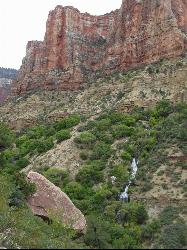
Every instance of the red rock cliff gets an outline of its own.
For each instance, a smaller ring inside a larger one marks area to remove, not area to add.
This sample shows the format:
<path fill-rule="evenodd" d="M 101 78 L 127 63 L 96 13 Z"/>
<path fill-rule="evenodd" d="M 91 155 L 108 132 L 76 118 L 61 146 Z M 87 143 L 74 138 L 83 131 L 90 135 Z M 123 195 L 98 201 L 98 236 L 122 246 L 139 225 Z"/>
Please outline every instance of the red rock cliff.
<path fill-rule="evenodd" d="M 67 7 L 57 6 L 54 11 L 51 11 L 48 18 L 45 37 L 43 42 L 33 41 L 29 42 L 27 46 L 27 51 L 17 79 L 14 83 L 12 90 L 12 95 L 18 95 L 27 91 L 38 88 L 53 89 L 77 89 L 90 78 L 94 77 L 98 75 L 110 74 L 117 71 L 123 71 L 155 62 L 163 58 L 167 58 L 180 56 L 186 51 L 187 45 L 187 0 L 123 0 L 122 5 L 120 9 L 105 15 L 99 16 L 92 16 L 86 13 L 84 15 L 72 7 Z"/>

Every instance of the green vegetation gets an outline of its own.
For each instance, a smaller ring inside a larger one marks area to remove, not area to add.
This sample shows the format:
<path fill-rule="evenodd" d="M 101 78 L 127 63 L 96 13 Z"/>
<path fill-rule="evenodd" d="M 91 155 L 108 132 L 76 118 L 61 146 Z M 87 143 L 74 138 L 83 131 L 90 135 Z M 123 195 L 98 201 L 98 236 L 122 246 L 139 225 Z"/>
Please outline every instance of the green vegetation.
<path fill-rule="evenodd" d="M 69 130 L 62 130 L 58 132 L 57 131 L 56 136 L 57 142 L 59 143 L 63 141 L 71 138 L 71 135 Z"/>
<path fill-rule="evenodd" d="M 168 162 L 168 156 L 166 149 L 176 145 L 185 156 L 187 152 L 186 143 L 186 130 L 187 108 L 186 104 L 178 104 L 174 105 L 167 100 L 163 100 L 157 104 L 154 109 L 145 109 L 135 108 L 130 114 L 108 111 L 93 121 L 84 120 L 85 124 L 78 127 L 79 134 L 74 140 L 75 144 L 80 151 L 80 157 L 83 162 L 74 180 L 66 169 L 59 168 L 51 168 L 39 169 L 45 177 L 58 186 L 70 197 L 73 202 L 86 216 L 88 225 L 86 234 L 81 236 L 66 228 L 53 218 L 53 222 L 50 226 L 39 218 L 33 216 L 24 201 L 35 192 L 35 186 L 28 183 L 24 175 L 18 174 L 20 170 L 27 166 L 31 157 L 36 156 L 54 148 L 55 144 L 71 138 L 72 128 L 80 123 L 80 117 L 73 115 L 51 124 L 38 125 L 28 129 L 16 135 L 4 125 L 0 125 L 0 243 L 2 241 L 1 237 L 7 237 L 4 243 L 6 247 L 37 248 L 70 248 L 137 249 L 152 245 L 158 248 L 184 248 L 186 244 L 186 225 L 183 217 L 184 211 L 179 207 L 175 206 L 164 209 L 156 221 L 149 217 L 144 203 L 133 199 L 128 203 L 119 202 L 119 193 L 123 191 L 124 187 L 128 182 L 131 161 L 135 157 L 139 159 L 138 173 L 129 190 L 130 195 L 138 190 L 142 194 L 152 189 L 152 178 L 160 166 Z M 180 161 L 181 170 L 186 170 L 186 164 Z M 111 180 L 111 175 L 117 177 L 114 184 Z M 163 173 L 159 171 L 158 176 L 162 177 Z M 173 170 L 167 170 L 168 175 Z M 180 179 L 179 173 L 176 180 Z"/>

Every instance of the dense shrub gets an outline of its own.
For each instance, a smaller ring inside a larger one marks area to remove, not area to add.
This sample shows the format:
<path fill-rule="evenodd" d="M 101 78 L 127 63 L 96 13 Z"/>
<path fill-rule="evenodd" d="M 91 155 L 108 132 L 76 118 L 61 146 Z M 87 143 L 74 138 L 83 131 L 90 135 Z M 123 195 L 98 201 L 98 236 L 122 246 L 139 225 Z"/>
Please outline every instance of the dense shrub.
<path fill-rule="evenodd" d="M 64 189 L 63 189 L 66 194 L 72 199 L 75 200 L 79 200 L 84 199 L 88 196 L 92 194 L 90 194 L 90 189 L 86 188 L 79 183 L 77 182 L 69 182 L 65 187 Z"/>
<path fill-rule="evenodd" d="M 57 131 L 58 131 L 71 128 L 79 124 L 80 122 L 80 117 L 77 115 L 74 115 L 67 117 L 58 122 L 55 123 L 54 126 Z"/>
<path fill-rule="evenodd" d="M 153 240 L 154 238 L 156 233 L 158 233 L 161 227 L 160 222 L 157 220 L 153 220 L 151 223 L 144 226 L 143 227 L 142 235 L 143 239 L 149 240 Z"/>
<path fill-rule="evenodd" d="M 97 183 L 99 183 L 103 181 L 103 173 L 92 165 L 85 165 L 87 166 L 83 166 L 83 167 L 79 172 L 76 177 L 76 180 L 81 183 L 85 185 L 92 186 Z"/>
<path fill-rule="evenodd" d="M 108 130 L 111 125 L 111 120 L 109 119 L 104 119 L 97 121 L 95 125 L 97 130 L 100 131 L 104 131 Z"/>
<path fill-rule="evenodd" d="M 114 138 L 119 139 L 124 137 L 128 137 L 133 135 L 134 133 L 134 129 L 133 127 L 129 127 L 125 125 L 122 124 L 118 125 L 112 126 L 112 136 L 113 134 Z"/>
<path fill-rule="evenodd" d="M 70 130 L 62 130 L 58 132 L 57 131 L 56 136 L 57 142 L 59 143 L 65 140 L 67 140 L 71 138 L 71 135 Z"/>
<path fill-rule="evenodd" d="M 11 194 L 9 198 L 9 205 L 12 206 L 20 207 L 23 205 L 27 198 L 28 198 L 33 194 L 36 192 L 36 188 L 35 184 L 31 183 L 30 183 L 26 180 L 26 176 L 22 173 L 19 173 L 15 175 L 15 181 L 16 187 L 14 191 Z"/>
<path fill-rule="evenodd" d="M 112 193 L 110 189 L 105 185 L 101 186 L 91 198 L 92 205 L 95 211 L 98 210 L 99 210 L 103 211 L 103 209 L 106 205 L 107 204 L 109 199 L 112 197 Z"/>
<path fill-rule="evenodd" d="M 5 149 L 9 147 L 10 145 L 11 147 L 11 145 L 15 139 L 15 136 L 13 132 L 3 124 L 1 122 L 0 124 L 0 152 Z"/>
<path fill-rule="evenodd" d="M 96 136 L 98 141 L 103 142 L 107 144 L 113 144 L 114 140 L 113 136 L 111 136 L 113 135 L 109 133 L 111 132 L 105 131 L 107 132 L 101 131 L 99 131 L 95 129 L 93 132 L 95 136 Z"/>
<path fill-rule="evenodd" d="M 110 157 L 112 153 L 112 151 L 111 146 L 103 142 L 99 142 L 101 143 L 96 144 L 93 149 L 93 154 L 92 152 L 91 159 L 94 160 L 98 160 L 100 159 L 105 160 L 109 158 L 110 158 Z"/>
<path fill-rule="evenodd" d="M 29 162 L 30 163 L 28 159 L 24 158 L 22 158 L 16 161 L 16 166 L 20 169 L 25 168 L 28 164 L 29 166 Z"/>
<path fill-rule="evenodd" d="M 54 147 L 53 138 L 51 137 L 45 140 L 38 140 L 37 151 L 39 154 L 43 153 L 48 151 Z"/>
<path fill-rule="evenodd" d="M 130 161 L 132 158 L 131 154 L 130 154 L 127 152 L 123 152 L 121 155 L 122 159 L 126 161 Z"/>
<path fill-rule="evenodd" d="M 132 223 L 143 224 L 147 221 L 148 217 L 148 216 L 147 212 L 145 208 L 141 203 L 136 202 L 133 202 L 129 203 L 123 204 L 121 209 L 120 212 L 121 223 L 123 224 L 131 222 Z"/>
<path fill-rule="evenodd" d="M 96 137 L 90 132 L 84 132 L 80 134 L 80 136 L 75 139 L 75 141 L 76 143 L 81 144 L 84 146 L 89 147 L 93 145 L 96 141 Z"/>
<path fill-rule="evenodd" d="M 187 227 L 185 224 L 179 223 L 175 223 L 177 224 L 173 224 L 166 226 L 161 236 L 159 243 L 165 249 L 181 249 L 186 246 L 187 242 L 186 236 L 187 234 Z"/>
<path fill-rule="evenodd" d="M 114 166 L 110 173 L 111 176 L 115 176 L 117 178 L 116 181 L 116 185 L 123 188 L 124 185 L 126 185 L 124 184 L 128 182 L 129 174 L 127 167 L 123 165 L 116 165 L 118 166 Z"/>
<path fill-rule="evenodd" d="M 16 146 L 19 147 L 21 147 L 22 143 L 23 145 L 24 143 L 29 141 L 29 139 L 28 135 L 25 134 L 23 135 L 18 138 L 17 138 L 16 142 Z"/>
<path fill-rule="evenodd" d="M 28 130 L 27 135 L 30 139 L 39 139 L 45 135 L 46 128 L 47 127 L 43 125 L 40 125 L 36 126 Z"/>
<path fill-rule="evenodd" d="M 172 224 L 177 217 L 178 217 L 179 209 L 175 207 L 173 207 L 169 206 L 171 207 L 166 207 L 162 212 L 160 216 L 161 223 L 165 225 Z"/>
<path fill-rule="evenodd" d="M 173 105 L 169 102 L 171 101 L 165 100 L 160 101 L 156 106 L 155 113 L 156 118 L 157 117 L 166 117 L 174 111 Z"/>
<path fill-rule="evenodd" d="M 90 245 L 94 248 L 101 249 L 110 249 L 111 247 L 111 235 L 109 231 L 110 230 L 110 226 L 109 223 L 103 220 L 98 217 L 94 216 L 90 216 L 87 218 L 88 226 L 87 232 L 85 236 L 85 240 L 86 244 Z"/>
<path fill-rule="evenodd" d="M 79 156 L 80 156 L 80 160 L 81 159 L 84 161 L 88 159 L 89 157 L 89 155 L 87 151 L 82 151 Z"/>
<path fill-rule="evenodd" d="M 50 168 L 43 173 L 46 178 L 48 179 L 57 186 L 62 187 L 64 187 L 69 181 L 69 174 L 67 170 L 60 168 Z"/>

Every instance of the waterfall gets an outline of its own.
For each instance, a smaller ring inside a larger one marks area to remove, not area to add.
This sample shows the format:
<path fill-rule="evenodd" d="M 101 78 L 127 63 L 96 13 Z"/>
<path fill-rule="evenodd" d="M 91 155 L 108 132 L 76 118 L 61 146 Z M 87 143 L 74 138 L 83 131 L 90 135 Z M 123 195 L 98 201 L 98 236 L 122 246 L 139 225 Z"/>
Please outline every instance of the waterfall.
<path fill-rule="evenodd" d="M 128 202 L 129 201 L 129 197 L 128 192 L 130 186 L 132 182 L 132 180 L 134 180 L 136 176 L 138 169 L 138 164 L 139 162 L 134 158 L 131 165 L 131 175 L 130 175 L 128 184 L 125 188 L 125 191 L 121 193 L 119 199 L 120 197 L 121 202 L 122 201 Z"/>

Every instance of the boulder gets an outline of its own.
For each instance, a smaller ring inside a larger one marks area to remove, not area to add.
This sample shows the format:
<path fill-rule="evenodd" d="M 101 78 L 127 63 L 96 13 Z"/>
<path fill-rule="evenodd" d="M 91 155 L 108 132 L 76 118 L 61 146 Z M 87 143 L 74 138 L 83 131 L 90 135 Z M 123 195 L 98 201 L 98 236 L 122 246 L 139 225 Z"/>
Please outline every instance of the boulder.
<path fill-rule="evenodd" d="M 40 174 L 30 171 L 27 177 L 30 182 L 35 184 L 37 189 L 36 193 L 29 198 L 27 202 L 28 205 L 31 209 L 34 215 L 41 217 L 50 221 L 54 217 L 61 222 L 66 226 L 80 232 L 85 232 L 86 228 L 86 221 L 84 216 L 79 209 L 77 209 L 70 199 L 65 193 L 61 191 L 61 189 L 56 186 Z"/>

